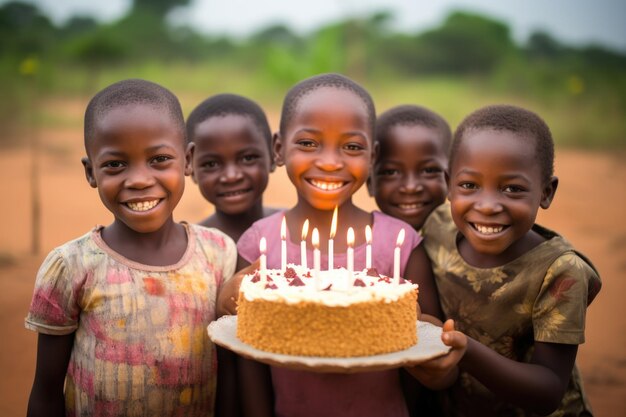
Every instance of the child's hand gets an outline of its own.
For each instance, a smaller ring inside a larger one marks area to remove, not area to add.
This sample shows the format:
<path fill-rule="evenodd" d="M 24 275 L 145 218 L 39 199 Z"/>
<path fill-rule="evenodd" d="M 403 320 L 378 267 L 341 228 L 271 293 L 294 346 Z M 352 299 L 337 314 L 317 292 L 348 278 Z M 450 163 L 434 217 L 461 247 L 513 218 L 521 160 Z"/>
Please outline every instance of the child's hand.
<path fill-rule="evenodd" d="M 237 315 L 237 300 L 240 286 L 243 278 L 246 274 L 250 274 L 259 268 L 259 259 L 239 271 L 228 281 L 221 288 L 217 298 L 216 309 L 217 316 L 218 318 L 224 315 Z"/>
<path fill-rule="evenodd" d="M 467 336 L 461 332 L 455 330 L 453 320 L 449 319 L 443 324 L 442 340 L 444 344 L 452 348 L 450 352 L 443 356 L 428 361 L 413 367 L 406 367 L 407 371 L 417 379 L 424 385 L 432 389 L 442 389 L 451 385 L 456 379 L 458 375 L 458 363 L 464 355 L 467 348 Z"/>

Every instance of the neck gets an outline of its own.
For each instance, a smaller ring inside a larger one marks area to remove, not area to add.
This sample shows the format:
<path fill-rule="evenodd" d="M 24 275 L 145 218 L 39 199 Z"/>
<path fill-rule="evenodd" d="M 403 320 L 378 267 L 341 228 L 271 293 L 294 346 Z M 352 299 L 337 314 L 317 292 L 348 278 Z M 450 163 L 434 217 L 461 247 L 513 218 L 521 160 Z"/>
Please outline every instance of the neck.
<path fill-rule="evenodd" d="M 262 200 L 245 212 L 234 214 L 230 214 L 217 210 L 214 214 L 200 224 L 210 227 L 218 228 L 229 236 L 236 242 L 243 233 L 246 230 L 256 221 L 264 217 L 265 217 L 265 211 L 262 204 Z"/>
<path fill-rule="evenodd" d="M 321 210 L 314 207 L 304 200 L 299 200 L 297 204 L 287 212 L 287 223 L 292 241 L 298 243 L 300 239 L 303 222 L 309 218 L 309 231 L 307 241 L 311 244 L 312 229 L 317 227 L 321 240 L 321 246 L 324 247 L 324 242 L 327 242 L 330 232 L 333 214 L 333 210 Z M 343 248 L 345 244 L 347 229 L 352 226 L 356 230 L 360 230 L 365 227 L 365 224 L 371 224 L 371 214 L 355 206 L 350 199 L 338 207 L 337 226 L 335 238 L 335 248 Z"/>

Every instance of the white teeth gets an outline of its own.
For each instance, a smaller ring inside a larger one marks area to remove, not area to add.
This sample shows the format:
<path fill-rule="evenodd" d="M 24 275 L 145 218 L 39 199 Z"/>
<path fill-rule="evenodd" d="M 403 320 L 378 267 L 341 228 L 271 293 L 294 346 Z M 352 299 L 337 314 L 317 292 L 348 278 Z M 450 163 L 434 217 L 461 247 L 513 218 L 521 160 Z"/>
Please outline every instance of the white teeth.
<path fill-rule="evenodd" d="M 504 226 L 499 226 L 495 227 L 479 225 L 480 224 L 474 224 L 475 229 L 481 233 L 482 234 L 490 235 L 491 234 L 495 234 L 501 232 L 504 228 Z"/>
<path fill-rule="evenodd" d="M 329 191 L 335 190 L 343 186 L 343 182 L 330 182 L 315 180 L 310 180 L 311 184 L 318 188 L 322 189 L 323 190 L 331 190 Z"/>
<path fill-rule="evenodd" d="M 152 200 L 154 201 L 134 202 L 129 202 L 125 204 L 132 210 L 135 211 L 146 211 L 151 209 L 155 207 L 159 202 L 159 200 Z"/>
<path fill-rule="evenodd" d="M 412 204 L 398 204 L 398 206 L 400 209 L 407 210 L 416 209 L 425 205 L 422 203 L 414 203 Z"/>

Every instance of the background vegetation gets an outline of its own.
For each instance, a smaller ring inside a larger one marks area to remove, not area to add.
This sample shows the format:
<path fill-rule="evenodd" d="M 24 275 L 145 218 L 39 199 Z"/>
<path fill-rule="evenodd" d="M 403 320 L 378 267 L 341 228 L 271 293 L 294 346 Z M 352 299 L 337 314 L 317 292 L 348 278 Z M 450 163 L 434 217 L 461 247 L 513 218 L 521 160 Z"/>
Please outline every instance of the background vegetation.
<path fill-rule="evenodd" d="M 286 90 L 298 80 L 319 72 L 341 72 L 358 80 L 370 90 L 380 111 L 401 103 L 415 103 L 428 106 L 444 115 L 454 127 L 469 111 L 489 103 L 506 102 L 526 106 L 540 113 L 550 125 L 559 144 L 579 147 L 621 149 L 626 146 L 626 54 L 598 46 L 573 47 L 563 44 L 546 32 L 533 33 L 523 45 L 515 42 L 507 25 L 492 18 L 465 11 L 452 12 L 436 27 L 426 31 L 410 33 L 394 30 L 392 13 L 383 11 L 364 17 L 331 22 L 307 34 L 296 34 L 288 26 L 277 25 L 264 28 L 244 39 L 201 35 L 188 27 L 168 25 L 166 15 L 176 6 L 187 5 L 188 0 L 135 0 L 128 14 L 115 22 L 101 25 L 91 18 L 75 17 L 58 28 L 34 5 L 16 2 L 0 5 L 0 121 L 5 127 L 0 146 L 14 145 L 23 126 L 82 125 L 82 112 L 71 118 L 58 116 L 50 106 L 38 105 L 42 101 L 61 97 L 86 99 L 105 85 L 123 78 L 140 77 L 162 83 L 179 95 L 186 112 L 208 95 L 227 91 L 246 95 L 258 101 L 271 113 L 275 113 Z"/>

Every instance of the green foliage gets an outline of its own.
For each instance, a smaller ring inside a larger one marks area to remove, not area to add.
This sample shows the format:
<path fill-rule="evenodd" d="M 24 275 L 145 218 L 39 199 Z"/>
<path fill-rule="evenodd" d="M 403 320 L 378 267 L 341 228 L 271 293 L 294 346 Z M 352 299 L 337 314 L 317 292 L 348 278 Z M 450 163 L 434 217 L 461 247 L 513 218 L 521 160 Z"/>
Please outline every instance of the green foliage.
<path fill-rule="evenodd" d="M 371 89 L 380 111 L 400 103 L 417 103 L 431 107 L 447 117 L 453 126 L 467 113 L 484 104 L 506 102 L 527 106 L 543 115 L 553 128 L 557 142 L 578 146 L 624 147 L 626 96 L 626 55 L 597 46 L 575 48 L 561 43 L 545 31 L 532 34 L 525 45 L 517 45 L 512 39 L 507 25 L 495 19 L 468 12 L 453 12 L 438 26 L 424 32 L 396 32 L 393 27 L 393 14 L 382 11 L 363 17 L 332 22 L 306 34 L 296 34 L 287 26 L 278 24 L 264 28 L 245 39 L 201 35 L 187 26 L 170 27 L 164 18 L 174 8 L 189 5 L 189 0 L 135 0 L 129 14 L 114 22 L 102 25 L 89 18 L 73 18 L 58 29 L 34 5 L 11 2 L 0 6 L 0 90 L 4 93 L 0 105 L 0 120 L 8 129 L 37 120 L 50 124 L 54 117 L 32 117 L 29 113 L 34 99 L 46 95 L 70 95 L 88 97 L 106 85 L 123 78 L 140 77 L 160 82 L 189 99 L 183 103 L 187 110 L 208 95 L 227 91 L 249 95 L 277 110 L 284 92 L 300 79 L 322 72 L 340 72 L 355 78 Z"/>

